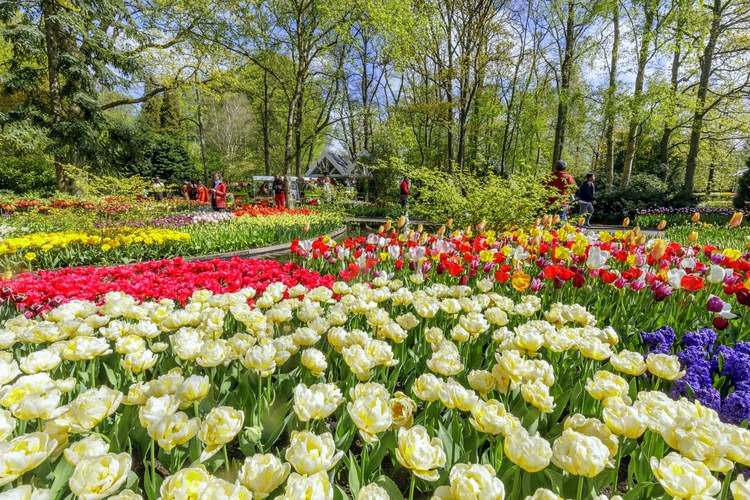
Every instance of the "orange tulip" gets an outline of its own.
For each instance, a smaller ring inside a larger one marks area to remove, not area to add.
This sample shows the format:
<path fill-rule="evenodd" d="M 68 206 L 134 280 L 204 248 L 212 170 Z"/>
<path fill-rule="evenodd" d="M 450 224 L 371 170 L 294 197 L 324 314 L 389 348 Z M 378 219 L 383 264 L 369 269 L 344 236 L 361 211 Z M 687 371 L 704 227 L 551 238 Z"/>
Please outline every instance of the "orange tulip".
<path fill-rule="evenodd" d="M 743 213 L 738 211 L 734 213 L 730 220 L 728 224 L 728 227 L 733 228 L 739 227 L 741 224 L 743 220 Z"/>
<path fill-rule="evenodd" d="M 693 213 L 691 217 L 691 222 L 696 223 L 698 223 L 700 220 L 700 213 L 696 211 L 696 212 Z"/>
<path fill-rule="evenodd" d="M 559 214 L 555 214 L 553 218 L 553 224 L 559 224 L 561 219 Z"/>
<path fill-rule="evenodd" d="M 519 292 L 525 291 L 530 286 L 531 278 L 528 274 L 521 270 L 515 270 L 512 275 L 511 282 L 514 289 Z"/>
<path fill-rule="evenodd" d="M 403 227 L 406 223 L 406 219 L 403 215 L 399 217 L 397 221 L 397 226 L 399 229 Z"/>
<path fill-rule="evenodd" d="M 698 232 L 696 231 L 691 231 L 688 236 L 688 240 L 692 243 L 696 243 L 698 240 Z"/>
<path fill-rule="evenodd" d="M 423 224 L 419 224 L 417 227 L 417 232 L 422 233 L 424 231 L 424 227 Z"/>
<path fill-rule="evenodd" d="M 442 237 L 445 234 L 446 230 L 446 225 L 442 225 L 437 231 L 436 234 L 438 237 Z"/>
<path fill-rule="evenodd" d="M 667 224 L 667 221 L 663 219 L 663 220 L 660 221 L 656 228 L 658 231 L 662 231 L 666 228 Z"/>
<path fill-rule="evenodd" d="M 390 231 L 390 230 L 392 226 L 392 221 L 389 219 L 387 219 L 384 225 L 385 232 Z"/>
<path fill-rule="evenodd" d="M 479 233 L 483 232 L 486 226 L 486 222 L 487 221 L 483 220 L 478 224 L 477 224 L 476 228 Z"/>

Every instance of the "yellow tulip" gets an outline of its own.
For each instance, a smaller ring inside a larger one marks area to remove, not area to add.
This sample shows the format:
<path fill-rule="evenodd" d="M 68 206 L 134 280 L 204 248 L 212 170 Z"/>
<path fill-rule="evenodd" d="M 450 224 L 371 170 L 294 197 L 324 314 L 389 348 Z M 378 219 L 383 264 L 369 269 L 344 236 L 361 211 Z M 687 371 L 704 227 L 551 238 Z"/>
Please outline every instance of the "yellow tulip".
<path fill-rule="evenodd" d="M 743 213 L 738 211 L 733 214 L 728 223 L 728 227 L 733 228 L 739 227 L 742 223 L 743 219 Z"/>
<path fill-rule="evenodd" d="M 416 476 L 427 481 L 435 481 L 440 478 L 437 469 L 445 466 L 446 458 L 442 441 L 438 438 L 431 439 L 426 429 L 419 424 L 409 429 L 401 428 L 398 432 L 398 442 L 396 450 L 396 458 L 401 465 L 409 470 Z"/>

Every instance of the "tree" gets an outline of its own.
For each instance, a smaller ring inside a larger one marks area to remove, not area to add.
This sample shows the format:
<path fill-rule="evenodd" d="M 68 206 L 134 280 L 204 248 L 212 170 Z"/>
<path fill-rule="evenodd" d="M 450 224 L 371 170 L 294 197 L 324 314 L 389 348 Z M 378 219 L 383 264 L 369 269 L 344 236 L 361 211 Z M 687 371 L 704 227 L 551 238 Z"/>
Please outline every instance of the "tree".
<path fill-rule="evenodd" d="M 700 60 L 700 72 L 695 100 L 685 172 L 684 190 L 686 194 L 692 194 L 695 186 L 695 177 L 700 149 L 704 116 L 725 99 L 740 96 L 747 96 L 750 85 L 750 64 L 744 57 L 750 50 L 750 42 L 745 35 L 750 29 L 750 2 L 743 0 L 715 0 L 705 5 L 710 13 L 710 26 Z M 722 88 L 715 88 L 711 83 L 723 78 L 726 83 Z M 720 58 L 719 64 L 715 64 L 716 57 Z"/>

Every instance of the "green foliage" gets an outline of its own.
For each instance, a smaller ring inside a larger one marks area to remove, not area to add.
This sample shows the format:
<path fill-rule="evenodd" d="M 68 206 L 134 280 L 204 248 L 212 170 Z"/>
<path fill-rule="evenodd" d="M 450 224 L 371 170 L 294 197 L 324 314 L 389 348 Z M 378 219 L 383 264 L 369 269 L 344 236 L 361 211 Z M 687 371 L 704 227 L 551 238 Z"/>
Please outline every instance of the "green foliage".
<path fill-rule="evenodd" d="M 750 200 L 750 158 L 748 158 L 745 171 L 739 179 L 737 191 L 733 199 L 733 204 L 735 208 L 742 209 L 746 209 Z"/>
<path fill-rule="evenodd" d="M 617 223 L 627 216 L 633 217 L 635 210 L 656 207 L 673 206 L 677 207 L 694 206 L 696 202 L 695 198 L 687 195 L 656 175 L 645 173 L 635 173 L 627 187 L 603 191 L 597 198 L 597 203 L 595 219 L 599 221 Z"/>
<path fill-rule="evenodd" d="M 6 190 L 19 194 L 32 191 L 42 194 L 51 192 L 55 185 L 54 167 L 50 157 L 43 152 L 49 144 L 49 140 L 42 129 L 33 125 L 28 121 L 5 124 L 0 134 L 0 190 Z"/>
<path fill-rule="evenodd" d="M 150 185 L 149 180 L 136 175 L 132 175 L 127 177 L 123 177 L 108 175 L 97 175 L 92 173 L 87 169 L 71 165 L 64 166 L 65 175 L 72 180 L 75 191 L 84 196 L 105 196 L 114 195 L 131 196 L 140 194 L 147 190 Z"/>
<path fill-rule="evenodd" d="M 409 209 L 411 217 L 437 222 L 452 218 L 460 225 L 473 224 L 485 221 L 492 227 L 500 229 L 521 226 L 531 223 L 545 210 L 550 192 L 545 186 L 544 179 L 538 176 L 518 174 L 509 178 L 505 178 L 492 174 L 481 176 L 464 173 L 456 173 L 449 175 L 443 171 L 433 169 L 411 167 L 396 159 L 392 159 L 389 164 L 381 164 L 376 170 L 391 172 L 391 177 L 409 176 L 412 181 L 412 194 L 410 198 Z M 388 193 L 398 193 L 398 182 L 392 182 Z"/>

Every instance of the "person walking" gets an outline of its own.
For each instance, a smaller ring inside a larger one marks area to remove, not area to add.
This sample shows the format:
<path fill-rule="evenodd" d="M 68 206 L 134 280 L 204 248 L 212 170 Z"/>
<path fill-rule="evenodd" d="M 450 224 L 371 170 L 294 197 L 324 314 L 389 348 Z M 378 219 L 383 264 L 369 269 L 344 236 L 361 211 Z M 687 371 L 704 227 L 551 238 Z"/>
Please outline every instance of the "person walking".
<path fill-rule="evenodd" d="M 551 206 L 559 202 L 560 206 L 560 220 L 567 221 L 570 210 L 570 203 L 576 183 L 575 179 L 567 171 L 567 165 L 565 161 L 560 160 L 556 163 L 554 172 L 547 183 L 547 187 L 556 193 L 548 198 L 548 204 Z"/>
<path fill-rule="evenodd" d="M 576 194 L 579 204 L 579 213 L 585 217 L 584 227 L 590 227 L 591 218 L 594 212 L 595 198 L 596 193 L 595 184 L 595 175 L 589 172 L 586 176 L 586 180 L 580 185 Z"/>
<path fill-rule="evenodd" d="M 214 174 L 214 187 L 210 190 L 212 194 L 212 208 L 216 211 L 222 211 L 226 209 L 226 205 L 227 185 L 223 180 L 221 174 L 217 173 Z"/>
<path fill-rule="evenodd" d="M 152 192 L 156 201 L 161 201 L 164 199 L 165 191 L 165 185 L 158 176 L 153 179 L 152 188 Z"/>
<path fill-rule="evenodd" d="M 274 177 L 273 185 L 274 197 L 274 204 L 276 208 L 284 208 L 286 205 L 286 193 L 285 184 L 283 176 L 278 175 Z"/>
<path fill-rule="evenodd" d="M 208 190 L 202 181 L 199 181 L 197 188 L 197 200 L 200 205 L 207 205 L 209 202 L 209 192 Z"/>
<path fill-rule="evenodd" d="M 400 202 L 402 209 L 406 210 L 408 206 L 411 187 L 411 182 L 409 176 L 404 176 L 401 181 L 399 186 L 400 190 Z"/>

